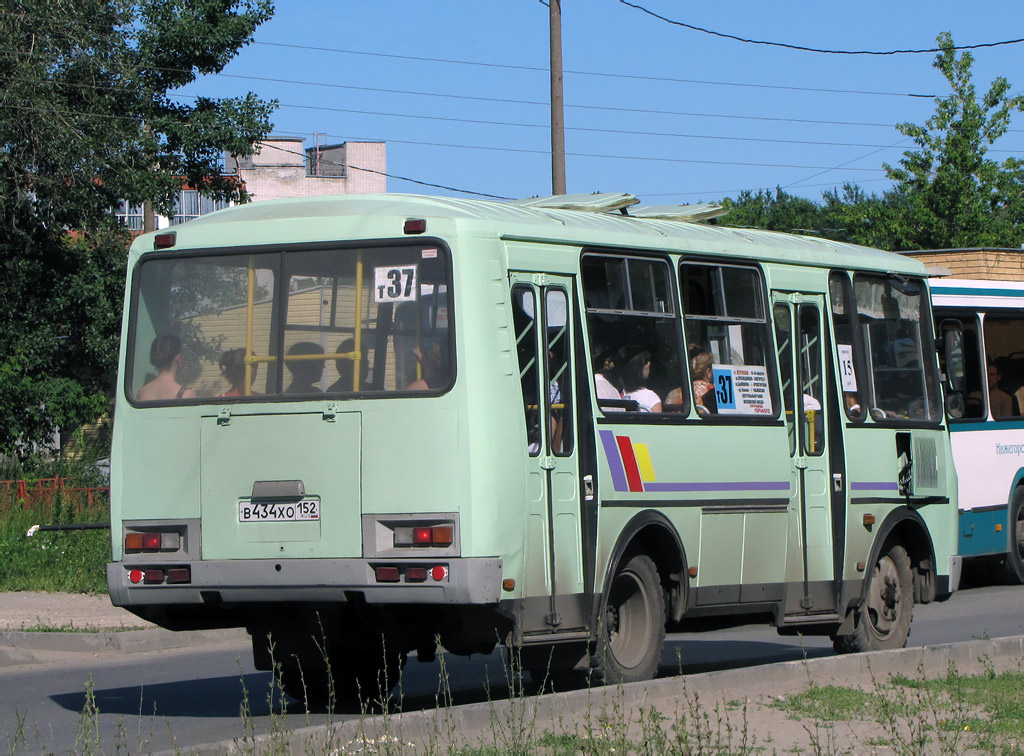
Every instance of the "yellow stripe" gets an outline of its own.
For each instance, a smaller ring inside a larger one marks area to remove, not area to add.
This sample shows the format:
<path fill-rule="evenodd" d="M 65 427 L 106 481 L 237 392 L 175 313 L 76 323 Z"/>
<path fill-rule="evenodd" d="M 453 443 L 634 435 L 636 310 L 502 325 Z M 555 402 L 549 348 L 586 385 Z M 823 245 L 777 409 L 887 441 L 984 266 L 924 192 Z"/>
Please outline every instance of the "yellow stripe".
<path fill-rule="evenodd" d="M 656 480 L 652 462 L 649 453 L 648 448 L 646 444 L 633 444 L 634 453 L 642 481 L 647 482 L 655 482 Z"/>

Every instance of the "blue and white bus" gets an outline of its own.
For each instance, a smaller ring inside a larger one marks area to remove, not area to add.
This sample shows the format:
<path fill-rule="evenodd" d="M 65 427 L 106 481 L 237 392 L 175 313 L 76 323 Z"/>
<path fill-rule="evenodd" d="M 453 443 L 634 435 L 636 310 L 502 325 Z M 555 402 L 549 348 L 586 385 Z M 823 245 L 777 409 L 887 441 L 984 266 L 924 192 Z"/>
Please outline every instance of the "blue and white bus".
<path fill-rule="evenodd" d="M 966 558 L 988 558 L 1000 568 L 996 575 L 1012 582 L 1024 583 L 1024 361 L 1024 283 L 946 278 L 932 281 L 933 309 L 938 333 L 959 323 L 963 328 L 966 384 L 962 417 L 950 419 L 951 443 L 959 480 L 959 553 Z"/>

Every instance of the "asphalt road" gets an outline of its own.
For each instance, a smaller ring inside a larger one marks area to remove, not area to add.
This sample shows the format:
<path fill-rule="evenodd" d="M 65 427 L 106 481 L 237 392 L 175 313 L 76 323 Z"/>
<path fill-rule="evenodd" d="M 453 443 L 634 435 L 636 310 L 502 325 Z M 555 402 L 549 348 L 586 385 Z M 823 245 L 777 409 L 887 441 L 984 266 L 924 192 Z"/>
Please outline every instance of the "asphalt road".
<path fill-rule="evenodd" d="M 132 754 L 245 737 L 248 730 L 260 733 L 279 725 L 290 729 L 326 722 L 326 715 L 292 711 L 282 714 L 280 704 L 269 702 L 270 674 L 253 670 L 248 644 L 234 642 L 195 648 L 118 655 L 110 654 L 55 658 L 50 663 L 0 668 L 0 741 L 12 752 L 80 752 L 87 749 L 86 741 L 100 744 L 90 750 L 112 752 L 119 746 Z M 770 626 L 749 625 L 726 630 L 670 636 L 663 658 L 662 675 L 704 672 L 833 654 L 828 638 L 779 637 Z M 917 607 L 909 643 L 914 646 L 1024 634 L 1024 588 L 988 586 L 959 591 L 950 602 Z M 487 657 L 445 658 L 445 668 L 455 705 L 507 696 L 508 682 L 500 654 Z M 441 663 L 419 664 L 412 658 L 402 680 L 402 708 L 409 710 L 434 707 L 442 672 Z M 99 714 L 82 713 L 91 699 Z M 251 715 L 246 719 L 239 715 L 246 704 Z M 359 714 L 335 714 L 339 721 Z"/>

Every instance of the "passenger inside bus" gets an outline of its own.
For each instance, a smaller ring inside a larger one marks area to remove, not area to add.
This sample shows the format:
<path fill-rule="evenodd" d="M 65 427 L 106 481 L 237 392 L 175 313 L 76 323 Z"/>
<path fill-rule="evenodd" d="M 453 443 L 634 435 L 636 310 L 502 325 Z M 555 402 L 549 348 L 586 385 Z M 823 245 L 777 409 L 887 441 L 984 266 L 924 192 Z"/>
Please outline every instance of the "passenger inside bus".
<path fill-rule="evenodd" d="M 597 356 L 594 361 L 595 381 L 595 388 L 598 406 L 602 406 L 602 400 L 617 401 L 622 399 L 621 383 L 618 374 L 616 354 L 611 350 L 598 347 L 593 351 Z M 623 411 L 622 407 L 603 407 L 606 411 Z"/>
<path fill-rule="evenodd" d="M 230 386 L 228 390 L 218 396 L 222 397 L 237 397 L 246 395 L 245 378 L 245 348 L 236 348 L 223 353 L 219 362 L 221 373 Z M 254 363 L 251 369 L 251 378 L 254 383 L 256 379 L 258 364 Z"/>
<path fill-rule="evenodd" d="M 321 389 L 315 385 L 321 378 L 323 370 L 323 360 L 313 359 L 287 359 L 289 358 L 324 354 L 323 347 L 313 342 L 304 341 L 293 344 L 288 350 L 285 363 L 292 377 L 292 381 L 285 391 L 286 394 L 297 394 L 320 393 Z"/>
<path fill-rule="evenodd" d="M 177 375 L 182 365 L 181 342 L 177 335 L 165 334 L 155 338 L 151 345 L 150 362 L 158 371 L 157 375 L 140 389 L 137 398 L 141 401 L 154 401 L 171 399 L 196 398 L 195 391 L 178 382 Z"/>
<path fill-rule="evenodd" d="M 1013 397 L 999 387 L 1002 377 L 1001 371 L 996 361 L 989 358 L 987 362 L 987 378 L 989 390 L 989 400 L 992 416 L 996 418 L 1018 416 L 1020 412 Z"/>
<path fill-rule="evenodd" d="M 352 392 L 355 388 L 353 379 L 355 374 L 355 360 L 350 358 L 337 358 L 336 367 L 340 377 L 326 389 L 326 393 L 345 392 Z M 369 372 L 368 351 L 364 345 L 361 350 L 359 390 L 366 390 Z M 355 338 L 347 338 L 338 345 L 336 353 L 341 354 L 352 353 L 355 348 Z"/>
<path fill-rule="evenodd" d="M 636 401 L 640 412 L 651 412 L 658 413 L 662 412 L 662 402 L 657 393 L 647 387 L 650 376 L 651 364 L 651 353 L 637 346 L 628 346 L 621 348 L 619 354 L 620 374 L 623 391 L 622 398 Z"/>
<path fill-rule="evenodd" d="M 449 382 L 449 364 L 447 342 L 440 340 L 435 342 L 424 355 L 419 347 L 414 347 L 413 353 L 422 368 L 421 377 L 409 385 L 406 389 L 415 391 L 424 390 L 434 390 L 442 388 Z"/>
<path fill-rule="evenodd" d="M 708 351 L 697 353 L 691 360 L 691 364 L 693 379 L 692 383 L 693 387 L 695 407 L 699 415 L 717 414 L 717 404 L 713 384 L 713 355 Z"/>

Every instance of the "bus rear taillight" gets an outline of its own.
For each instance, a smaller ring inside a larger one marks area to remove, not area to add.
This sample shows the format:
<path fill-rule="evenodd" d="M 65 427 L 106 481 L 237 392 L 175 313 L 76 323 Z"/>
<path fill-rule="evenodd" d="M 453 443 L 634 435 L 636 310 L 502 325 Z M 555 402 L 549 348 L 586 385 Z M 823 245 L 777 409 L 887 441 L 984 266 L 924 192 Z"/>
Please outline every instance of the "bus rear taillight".
<path fill-rule="evenodd" d="M 178 551 L 181 546 L 181 535 L 176 532 L 134 532 L 125 534 L 124 548 L 126 552 L 145 552 Z"/>
<path fill-rule="evenodd" d="M 414 527 L 397 527 L 394 531 L 394 546 L 450 546 L 453 542 L 454 528 L 450 525 L 442 525 L 438 526 Z"/>

